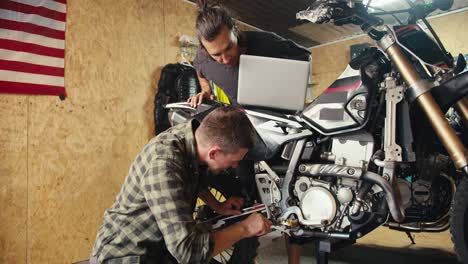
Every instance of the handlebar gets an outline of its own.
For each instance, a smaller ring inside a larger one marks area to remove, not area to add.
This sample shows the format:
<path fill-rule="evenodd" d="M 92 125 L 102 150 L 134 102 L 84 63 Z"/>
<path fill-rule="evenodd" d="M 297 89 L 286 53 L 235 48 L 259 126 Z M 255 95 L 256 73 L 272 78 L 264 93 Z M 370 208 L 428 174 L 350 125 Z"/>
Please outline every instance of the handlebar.
<path fill-rule="evenodd" d="M 369 28 L 376 26 L 383 25 L 383 19 L 368 13 L 366 7 L 361 3 L 354 3 L 351 8 L 346 2 L 338 0 L 326 1 L 328 0 L 317 0 L 310 6 L 306 10 L 298 12 L 296 15 L 296 19 L 302 19 L 310 21 L 317 24 L 327 23 L 333 21 L 334 24 L 339 26 L 347 24 L 352 24 L 359 25 L 364 31 L 368 31 Z"/>
<path fill-rule="evenodd" d="M 327 23 L 333 21 L 334 25 L 354 24 L 366 28 L 370 26 L 377 26 L 383 24 L 383 20 L 372 13 L 368 13 L 368 8 L 361 2 L 338 0 L 317 0 L 310 5 L 306 10 L 298 12 L 295 17 L 298 19 L 307 20 L 313 23 L 320 24 Z M 430 4 L 420 4 L 414 5 L 411 1 L 406 0 L 411 8 L 404 10 L 392 11 L 397 13 L 404 12 L 409 12 L 409 22 L 412 23 L 419 19 L 423 19 L 428 15 L 437 9 L 444 10 L 449 10 L 453 3 L 453 0 L 435 0 Z M 389 14 L 393 12 L 385 12 Z"/>

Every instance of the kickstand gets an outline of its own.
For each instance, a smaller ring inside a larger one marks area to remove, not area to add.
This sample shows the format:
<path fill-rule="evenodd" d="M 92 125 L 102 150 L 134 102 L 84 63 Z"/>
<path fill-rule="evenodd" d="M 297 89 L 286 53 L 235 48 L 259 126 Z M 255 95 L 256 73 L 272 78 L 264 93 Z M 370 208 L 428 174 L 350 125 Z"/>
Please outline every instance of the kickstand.
<path fill-rule="evenodd" d="M 411 232 L 407 231 L 405 232 L 408 237 L 411 241 L 411 242 L 413 245 L 416 244 L 415 241 L 415 236 L 412 235 Z"/>

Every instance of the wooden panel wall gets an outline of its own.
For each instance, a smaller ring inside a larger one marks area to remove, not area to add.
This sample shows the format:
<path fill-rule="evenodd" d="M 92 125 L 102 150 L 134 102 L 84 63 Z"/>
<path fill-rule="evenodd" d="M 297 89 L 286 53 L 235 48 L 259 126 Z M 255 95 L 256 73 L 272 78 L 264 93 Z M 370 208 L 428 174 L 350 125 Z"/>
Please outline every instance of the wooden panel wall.
<path fill-rule="evenodd" d="M 165 21 L 164 26 L 166 30 L 165 45 L 165 63 L 172 63 L 177 62 L 181 60 L 178 40 L 180 35 L 186 35 L 190 36 L 195 37 L 195 27 L 196 6 L 183 1 L 164 0 L 164 13 Z"/>
<path fill-rule="evenodd" d="M 367 36 L 363 36 L 357 38 L 315 48 L 312 48 L 312 77 L 313 93 L 314 97 L 320 95 L 344 70 L 350 59 L 350 45 L 371 41 Z M 429 21 L 443 42 L 448 51 L 455 55 L 459 53 L 468 53 L 468 34 L 463 34 L 465 31 L 465 23 L 468 19 L 468 11 L 464 11 L 446 16 L 430 19 Z"/>
<path fill-rule="evenodd" d="M 466 23 L 468 20 L 468 11 L 464 11 L 447 16 L 440 17 L 428 20 L 432 26 L 433 26 L 439 37 L 448 51 L 452 53 L 453 56 L 455 56 L 459 53 L 468 54 L 468 34 L 466 34 Z"/>
<path fill-rule="evenodd" d="M 28 139 L 27 135 L 28 105 L 28 98 L 24 96 L 0 95 L 0 203 L 2 207 L 0 214 L 0 263 L 26 263 L 27 253 L 27 202 L 28 196 L 27 171 L 27 157 Z"/>
<path fill-rule="evenodd" d="M 0 201 L 3 206 L 0 215 L 0 263 L 34 264 L 39 263 L 70 263 L 88 258 L 105 208 L 110 206 L 119 190 L 131 162 L 140 149 L 153 136 L 153 99 L 161 68 L 168 62 L 175 62 L 178 51 L 173 41 L 179 32 L 187 34 L 192 32 L 195 7 L 181 1 L 159 0 L 101 0 L 68 1 L 67 14 L 66 50 L 66 85 L 68 97 L 64 102 L 55 97 L 12 95 L 0 94 Z"/>
<path fill-rule="evenodd" d="M 312 91 L 314 98 L 321 94 L 344 70 L 350 59 L 349 48 L 351 45 L 365 42 L 369 42 L 369 38 L 366 36 L 361 37 L 338 43 L 324 46 L 316 48 L 312 48 Z"/>
<path fill-rule="evenodd" d="M 62 102 L 56 98 L 44 97 L 30 97 L 28 140 L 28 209 L 28 263 L 69 263 L 88 258 L 98 228 L 101 222 L 104 209 L 111 205 L 121 185 L 132 160 L 153 133 L 153 118 L 154 78 L 158 67 L 164 63 L 164 44 L 165 34 L 163 8 L 163 1 L 145 0 L 140 1 L 124 0 L 81 1 L 68 1 L 66 41 L 66 86 L 69 98 Z"/>

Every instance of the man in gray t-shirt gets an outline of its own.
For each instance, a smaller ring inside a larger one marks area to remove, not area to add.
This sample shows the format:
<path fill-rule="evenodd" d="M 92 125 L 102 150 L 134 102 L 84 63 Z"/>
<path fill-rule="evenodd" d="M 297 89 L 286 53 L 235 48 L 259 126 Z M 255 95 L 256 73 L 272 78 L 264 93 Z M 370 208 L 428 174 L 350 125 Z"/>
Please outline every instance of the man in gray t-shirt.
<path fill-rule="evenodd" d="M 223 7 L 216 5 L 208 5 L 205 0 L 198 0 L 199 8 L 196 20 L 196 33 L 201 45 L 198 49 L 194 64 L 202 90 L 200 93 L 188 99 L 188 102 L 194 107 L 202 103 L 203 99 L 214 99 L 211 90 L 210 81 L 223 90 L 227 98 L 221 99 L 218 93 L 218 101 L 236 104 L 237 99 L 239 64 L 239 59 L 241 54 L 291 59 L 308 61 L 310 56 L 310 52 L 304 48 L 271 32 L 253 32 L 249 31 L 241 32 L 236 28 L 234 20 Z M 288 264 L 297 264 L 300 260 L 301 246 L 296 244 L 301 241 L 291 240 L 290 242 L 285 236 L 287 242 L 288 260 Z M 247 162 L 239 166 L 247 171 L 252 164 Z"/>
<path fill-rule="evenodd" d="M 233 20 L 228 14 L 225 9 L 219 6 L 209 6 L 205 5 L 199 9 L 196 24 L 196 32 L 201 44 L 197 52 L 194 64 L 202 90 L 200 93 L 188 99 L 192 106 L 198 105 L 206 98 L 212 98 L 210 81 L 222 89 L 228 98 L 230 103 L 237 104 L 237 91 L 239 67 L 239 59 L 241 54 L 280 58 L 301 60 L 305 61 L 309 60 L 310 52 L 306 49 L 289 40 L 283 38 L 272 32 L 238 31 Z"/>

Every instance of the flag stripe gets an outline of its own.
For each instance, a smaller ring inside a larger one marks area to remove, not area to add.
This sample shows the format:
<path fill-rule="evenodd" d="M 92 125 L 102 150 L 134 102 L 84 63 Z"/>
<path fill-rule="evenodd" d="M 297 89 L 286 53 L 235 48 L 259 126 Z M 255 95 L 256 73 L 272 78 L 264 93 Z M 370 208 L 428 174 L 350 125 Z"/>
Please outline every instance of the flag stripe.
<path fill-rule="evenodd" d="M 33 6 L 43 6 L 51 10 L 54 10 L 58 12 L 65 13 L 66 11 L 66 5 L 62 3 L 59 3 L 54 1 L 34 0 L 11 0 L 11 1 L 25 4 Z"/>
<path fill-rule="evenodd" d="M 64 49 L 64 40 L 61 40 L 50 38 L 43 36 L 20 31 L 18 31 L 3 29 L 4 30 L 0 30 L 0 39 L 4 39 L 24 42 L 27 43 L 39 45 L 52 48 L 60 49 Z"/>
<path fill-rule="evenodd" d="M 39 74 L 63 77 L 64 75 L 64 68 L 46 66 L 34 64 L 5 60 L 0 59 L 0 70 L 16 71 L 21 72 Z"/>
<path fill-rule="evenodd" d="M 62 77 L 51 76 L 39 74 L 27 73 L 10 71 L 4 70 L 0 70 L 0 80 L 14 82 L 37 84 L 46 85 L 59 86 L 64 87 L 64 78 Z"/>
<path fill-rule="evenodd" d="M 56 30 L 44 27 L 29 23 L 25 23 L 13 21 L 8 20 L 0 19 L 0 28 L 1 28 L 20 31 L 41 35 L 46 37 L 64 40 L 65 38 L 65 33 L 64 31 Z"/>
<path fill-rule="evenodd" d="M 23 83 L 4 81 L 0 81 L 0 92 L 5 93 L 12 93 L 35 94 L 56 95 L 65 94 L 65 90 L 63 86 L 57 86 L 45 85 L 33 84 Z"/>
<path fill-rule="evenodd" d="M 51 1 L 58 2 L 64 4 L 66 4 L 66 0 L 53 0 Z"/>
<path fill-rule="evenodd" d="M 65 22 L 66 17 L 65 13 L 55 11 L 41 6 L 37 7 L 20 3 L 18 3 L 8 0 L 3 0 L 1 1 L 0 2 L 0 8 L 19 12 L 27 14 L 34 14 L 48 18 L 60 21 Z"/>
<path fill-rule="evenodd" d="M 37 64 L 54 67 L 64 67 L 64 59 L 62 58 L 57 58 L 46 56 L 39 55 L 25 52 L 12 51 L 3 49 L 0 49 L 0 59 L 5 59 L 13 61 L 23 62 L 28 63 Z"/>
<path fill-rule="evenodd" d="M 65 22 L 63 22 L 59 21 L 33 14 L 26 14 L 9 10 L 4 9 L 0 9 L 0 18 L 2 19 L 15 21 L 20 22 L 37 24 L 37 25 L 57 30 L 65 31 Z"/>
<path fill-rule="evenodd" d="M 32 53 L 34 54 L 47 56 L 59 58 L 64 58 L 64 50 L 62 49 L 58 49 L 46 47 L 40 45 L 25 43 L 17 41 L 2 39 L 0 39 L 0 49 L 5 49 L 14 51 L 18 51 Z"/>

